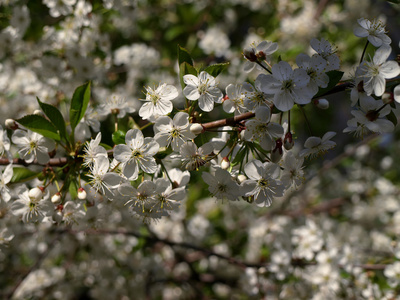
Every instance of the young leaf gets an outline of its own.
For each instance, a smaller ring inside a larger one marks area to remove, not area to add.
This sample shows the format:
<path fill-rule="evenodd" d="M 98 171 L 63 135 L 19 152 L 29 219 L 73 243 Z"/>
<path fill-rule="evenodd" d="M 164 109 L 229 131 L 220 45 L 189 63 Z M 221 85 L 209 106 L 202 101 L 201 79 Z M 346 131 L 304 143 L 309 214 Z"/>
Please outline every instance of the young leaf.
<path fill-rule="evenodd" d="M 189 65 L 193 66 L 193 60 L 190 55 L 188 51 L 184 48 L 178 45 L 178 64 L 180 65 L 184 62 L 188 63 Z"/>
<path fill-rule="evenodd" d="M 43 117 L 38 115 L 28 115 L 16 120 L 16 121 L 25 127 L 44 136 L 57 141 L 60 141 L 60 136 L 56 128 L 53 124 Z"/>
<path fill-rule="evenodd" d="M 319 97 L 325 94 L 335 87 L 338 84 L 342 77 L 344 73 L 344 72 L 333 70 L 331 71 L 329 71 L 326 73 L 329 77 L 329 82 L 327 87 L 325 88 L 320 88 L 318 92 L 314 97 L 315 98 Z"/>
<path fill-rule="evenodd" d="M 38 176 L 41 172 L 35 172 L 27 168 L 18 167 L 14 167 L 13 170 L 13 175 L 11 179 L 11 183 L 18 183 L 28 181 L 33 179 Z"/>
<path fill-rule="evenodd" d="M 215 64 L 214 65 L 208 66 L 205 70 L 207 73 L 214 77 L 217 77 L 222 71 L 226 70 L 229 65 L 229 62 L 225 63 Z"/>
<path fill-rule="evenodd" d="M 51 105 L 41 102 L 39 98 L 37 96 L 37 100 L 39 104 L 39 105 L 45 114 L 56 128 L 57 129 L 58 129 L 62 139 L 63 138 L 66 139 L 67 134 L 66 129 L 66 125 L 63 117 L 60 111 L 55 107 Z"/>
<path fill-rule="evenodd" d="M 83 117 L 86 111 L 90 98 L 90 82 L 87 83 L 78 87 L 74 92 L 71 102 L 70 111 L 70 122 L 72 130 L 72 132 Z"/>
<path fill-rule="evenodd" d="M 70 179 L 69 184 L 68 190 L 72 199 L 76 199 L 78 194 L 78 184 L 76 180 L 71 180 Z"/>
<path fill-rule="evenodd" d="M 121 144 L 125 144 L 125 138 L 126 132 L 122 131 L 123 130 L 119 130 L 113 133 L 112 134 L 112 139 L 115 145 Z"/>

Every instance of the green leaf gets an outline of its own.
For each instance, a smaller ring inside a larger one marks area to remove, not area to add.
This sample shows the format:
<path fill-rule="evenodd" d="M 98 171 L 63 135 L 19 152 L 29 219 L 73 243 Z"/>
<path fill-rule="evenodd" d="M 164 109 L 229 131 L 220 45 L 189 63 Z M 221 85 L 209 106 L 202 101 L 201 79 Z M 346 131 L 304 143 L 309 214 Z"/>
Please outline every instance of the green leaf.
<path fill-rule="evenodd" d="M 57 130 L 58 128 L 59 133 L 62 138 L 66 139 L 67 135 L 66 126 L 64 119 L 60 111 L 54 106 L 41 102 L 39 98 L 37 96 L 37 100 L 39 104 L 39 105 L 45 114 L 56 128 Z"/>
<path fill-rule="evenodd" d="M 11 179 L 11 183 L 16 183 L 28 181 L 33 179 L 37 177 L 41 172 L 35 172 L 27 168 L 18 167 L 14 167 L 13 170 L 13 175 Z"/>
<path fill-rule="evenodd" d="M 43 117 L 38 115 L 28 115 L 16 120 L 19 123 L 25 127 L 44 136 L 54 140 L 58 141 L 60 140 L 60 136 L 55 126 L 49 121 Z"/>
<path fill-rule="evenodd" d="M 69 182 L 69 185 L 68 190 L 72 199 L 76 199 L 78 194 L 78 184 L 76 180 L 71 179 Z"/>
<path fill-rule="evenodd" d="M 72 130 L 73 131 L 82 118 L 83 118 L 90 100 L 90 82 L 78 87 L 74 92 L 71 102 L 70 111 L 70 122 Z"/>
<path fill-rule="evenodd" d="M 125 138 L 126 132 L 122 131 L 123 130 L 119 130 L 113 133 L 112 134 L 112 139 L 115 145 L 121 144 L 125 144 Z"/>
<path fill-rule="evenodd" d="M 222 71 L 226 70 L 229 65 L 229 62 L 225 63 L 221 63 L 212 65 L 205 68 L 205 71 L 209 74 L 214 77 L 217 77 Z"/>
<path fill-rule="evenodd" d="M 333 70 L 334 71 L 329 71 L 326 73 L 329 77 L 329 82 L 327 87 L 325 88 L 320 88 L 318 92 L 314 97 L 315 98 L 319 97 L 325 94 L 334 88 L 339 82 L 343 76 L 344 72 Z"/>
<path fill-rule="evenodd" d="M 179 45 L 178 46 L 178 64 L 180 65 L 185 62 L 192 66 L 193 66 L 193 60 L 190 55 L 188 51 L 184 48 Z"/>
<path fill-rule="evenodd" d="M 179 71 L 180 75 L 180 80 L 182 88 L 182 90 L 185 86 L 183 79 L 183 76 L 189 74 L 193 74 L 191 75 L 197 76 L 197 71 L 194 67 L 189 64 L 185 62 L 184 62 L 181 64 L 180 65 Z"/>
<path fill-rule="evenodd" d="M 179 26 L 174 26 L 168 29 L 165 33 L 164 37 L 167 41 L 171 41 L 176 38 L 180 35 L 186 32 L 186 28 L 187 27 L 178 25 Z M 178 52 L 179 50 L 179 45 L 178 47 Z"/>

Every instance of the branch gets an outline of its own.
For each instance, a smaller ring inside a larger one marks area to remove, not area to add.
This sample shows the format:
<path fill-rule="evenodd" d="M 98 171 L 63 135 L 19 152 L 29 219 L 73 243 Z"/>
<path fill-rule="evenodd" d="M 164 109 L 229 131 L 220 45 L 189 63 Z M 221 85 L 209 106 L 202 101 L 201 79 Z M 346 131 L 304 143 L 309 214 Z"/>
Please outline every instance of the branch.
<path fill-rule="evenodd" d="M 248 112 L 237 116 L 225 119 L 210 122 L 202 124 L 201 124 L 205 130 L 226 126 L 234 126 L 244 120 L 251 118 L 255 116 L 255 113 L 251 112 Z"/>

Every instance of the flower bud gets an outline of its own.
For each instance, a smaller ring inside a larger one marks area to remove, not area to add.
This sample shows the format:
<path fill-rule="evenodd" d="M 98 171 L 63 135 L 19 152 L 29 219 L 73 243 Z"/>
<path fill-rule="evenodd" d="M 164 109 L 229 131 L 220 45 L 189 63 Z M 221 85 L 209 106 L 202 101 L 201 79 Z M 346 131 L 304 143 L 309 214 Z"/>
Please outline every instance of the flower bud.
<path fill-rule="evenodd" d="M 39 201 L 43 196 L 43 190 L 45 189 L 38 187 L 32 188 L 34 189 L 29 190 L 28 194 L 29 198 L 33 201 Z"/>
<path fill-rule="evenodd" d="M 61 222 L 63 218 L 63 214 L 62 211 L 61 211 L 57 209 L 53 215 L 53 218 L 56 223 L 60 223 Z"/>
<path fill-rule="evenodd" d="M 204 128 L 201 124 L 197 123 L 193 123 L 192 125 L 191 123 L 190 130 L 193 134 L 197 135 L 203 132 L 204 132 Z"/>
<path fill-rule="evenodd" d="M 237 177 L 238 182 L 241 183 L 245 181 L 246 179 L 247 181 L 247 177 L 245 175 L 241 174 L 240 173 Z"/>
<path fill-rule="evenodd" d="M 257 61 L 257 57 L 255 51 L 255 49 L 251 47 L 247 47 L 243 50 L 243 54 L 245 58 L 251 62 L 255 62 Z"/>
<path fill-rule="evenodd" d="M 225 170 L 229 168 L 230 166 L 230 162 L 228 158 L 226 157 L 225 156 L 222 160 L 221 165 L 221 169 L 224 169 Z"/>
<path fill-rule="evenodd" d="M 5 124 L 6 127 L 12 130 L 15 130 L 19 128 L 18 124 L 15 120 L 11 119 L 6 119 Z"/>
<path fill-rule="evenodd" d="M 293 139 L 292 134 L 291 132 L 287 132 L 285 135 L 284 141 L 283 144 L 285 149 L 287 150 L 291 150 L 293 148 L 294 144 L 294 143 Z"/>
<path fill-rule="evenodd" d="M 61 197 L 59 192 L 58 192 L 52 196 L 51 201 L 53 204 L 57 205 L 61 203 Z"/>
<path fill-rule="evenodd" d="M 329 107 L 329 102 L 325 99 L 316 99 L 318 100 L 314 100 L 316 101 L 314 102 L 317 107 L 321 109 L 328 109 Z"/>
<path fill-rule="evenodd" d="M 281 159 L 283 154 L 283 150 L 282 148 L 283 146 L 281 138 L 276 141 L 276 145 L 275 149 L 273 149 L 271 153 L 271 157 L 270 158 L 273 163 L 278 163 Z"/>
<path fill-rule="evenodd" d="M 78 190 L 78 199 L 83 200 L 85 200 L 87 196 L 86 192 L 81 186 Z"/>
<path fill-rule="evenodd" d="M 33 114 L 36 115 L 42 116 L 43 114 L 41 110 L 38 109 L 34 111 Z"/>

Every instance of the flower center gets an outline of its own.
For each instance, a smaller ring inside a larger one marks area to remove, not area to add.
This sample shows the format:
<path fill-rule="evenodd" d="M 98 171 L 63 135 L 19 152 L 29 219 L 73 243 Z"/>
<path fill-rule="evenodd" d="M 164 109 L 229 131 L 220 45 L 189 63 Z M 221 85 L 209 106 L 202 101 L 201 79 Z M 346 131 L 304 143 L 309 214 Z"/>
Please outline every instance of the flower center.
<path fill-rule="evenodd" d="M 258 184 L 261 188 L 265 188 L 269 186 L 269 183 L 267 179 L 262 178 L 262 180 L 261 178 L 258 182 Z"/>

